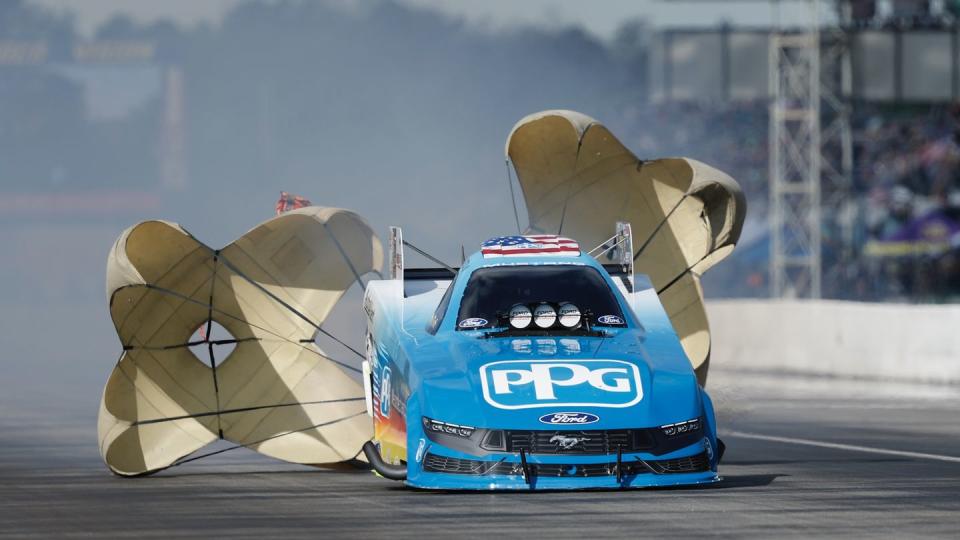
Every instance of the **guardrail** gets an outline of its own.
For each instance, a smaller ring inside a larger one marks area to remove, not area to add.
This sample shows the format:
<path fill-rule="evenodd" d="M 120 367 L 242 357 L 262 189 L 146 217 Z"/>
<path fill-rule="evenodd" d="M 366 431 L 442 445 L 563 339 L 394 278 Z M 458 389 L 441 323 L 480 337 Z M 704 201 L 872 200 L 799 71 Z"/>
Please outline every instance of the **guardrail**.
<path fill-rule="evenodd" d="M 712 334 L 711 366 L 762 371 L 780 371 L 835 376 L 960 384 L 960 305 L 931 305 L 877 304 L 835 301 L 711 300 L 706 303 Z"/>

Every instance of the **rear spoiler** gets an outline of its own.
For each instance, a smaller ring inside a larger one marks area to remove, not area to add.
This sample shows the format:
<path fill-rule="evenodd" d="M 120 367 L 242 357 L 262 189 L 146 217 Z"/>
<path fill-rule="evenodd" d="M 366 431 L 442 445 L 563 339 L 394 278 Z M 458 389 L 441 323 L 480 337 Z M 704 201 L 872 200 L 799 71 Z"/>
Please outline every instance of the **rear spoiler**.
<path fill-rule="evenodd" d="M 404 271 L 404 281 L 422 280 L 441 281 L 451 280 L 455 277 L 455 273 L 446 268 L 409 268 Z M 459 268 L 454 268 L 455 271 L 459 271 Z"/>
<path fill-rule="evenodd" d="M 608 259 L 616 262 L 602 265 L 611 277 L 619 278 L 627 292 L 632 295 L 636 289 L 632 230 L 630 223 L 624 222 L 617 222 L 615 235 L 602 245 L 590 251 L 591 255 L 597 252 L 595 256 L 599 259 L 604 256 Z"/>
<path fill-rule="evenodd" d="M 389 248 L 388 259 L 390 263 L 388 278 L 405 282 L 412 281 L 448 281 L 454 279 L 459 269 L 454 267 L 404 268 L 404 242 L 401 228 L 392 226 L 389 229 Z M 634 270 L 632 252 L 632 231 L 629 223 L 618 222 L 616 234 L 611 240 L 613 245 L 603 244 L 596 249 L 604 249 L 599 255 L 607 255 L 607 258 L 619 261 L 602 265 L 609 275 L 620 278 L 632 294 L 633 288 Z"/>
<path fill-rule="evenodd" d="M 421 253 L 424 253 L 414 246 L 404 242 L 402 232 L 399 227 L 391 226 L 389 230 L 388 247 L 388 257 L 389 265 L 388 279 L 395 280 L 405 283 L 410 282 L 435 281 L 452 281 L 460 269 L 451 267 L 417 268 L 405 268 L 404 259 L 404 246 L 406 245 Z M 406 288 L 404 286 L 404 297 L 408 296 Z M 442 265 L 442 261 L 436 261 Z M 429 258 L 433 257 L 423 254 Z"/>
<path fill-rule="evenodd" d="M 614 277 L 626 276 L 629 277 L 632 273 L 619 264 L 602 264 L 603 268 L 607 271 L 608 274 Z"/>
<path fill-rule="evenodd" d="M 389 229 L 388 250 L 389 271 L 387 279 L 404 281 L 415 280 L 432 280 L 437 281 L 452 280 L 460 268 L 448 267 L 416 268 L 405 268 L 404 257 L 404 245 L 410 246 L 417 251 L 424 252 L 404 241 L 401 228 L 390 225 Z M 444 264 L 439 259 L 437 263 Z M 432 258 L 429 254 L 423 255 Z"/>

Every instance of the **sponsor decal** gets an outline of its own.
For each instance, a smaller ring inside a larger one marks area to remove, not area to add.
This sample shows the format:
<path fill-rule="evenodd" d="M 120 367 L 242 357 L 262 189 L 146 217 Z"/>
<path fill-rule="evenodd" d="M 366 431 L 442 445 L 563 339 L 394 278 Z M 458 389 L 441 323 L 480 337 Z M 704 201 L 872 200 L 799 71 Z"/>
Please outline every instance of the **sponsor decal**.
<path fill-rule="evenodd" d="M 491 362 L 479 368 L 484 401 L 495 407 L 503 409 L 518 409 L 567 406 L 587 406 L 621 408 L 631 406 L 641 401 L 643 395 L 639 367 L 624 360 L 515 360 Z"/>
<path fill-rule="evenodd" d="M 581 349 L 580 342 L 574 339 L 560 339 L 559 342 L 563 353 L 568 355 L 581 354 Z"/>
<path fill-rule="evenodd" d="M 530 354 L 532 351 L 532 341 L 529 339 L 515 339 L 511 341 L 511 347 L 514 352 L 520 354 Z"/>
<path fill-rule="evenodd" d="M 363 302 L 363 308 L 369 320 L 372 321 L 375 315 L 375 310 L 372 299 L 368 296 L 365 296 Z"/>
<path fill-rule="evenodd" d="M 552 339 L 537 339 L 536 341 L 538 354 L 548 356 L 552 356 L 557 354 L 557 345 L 556 340 Z"/>
<path fill-rule="evenodd" d="M 560 339 L 560 340 L 539 338 L 535 340 L 537 354 L 543 356 L 554 356 L 560 353 L 567 355 L 576 355 L 581 353 L 581 347 L 580 342 L 575 339 Z M 514 339 L 510 342 L 513 353 L 522 354 L 529 354 L 534 352 L 533 341 L 529 339 Z"/>
<path fill-rule="evenodd" d="M 406 417 L 406 403 L 397 392 L 391 392 L 391 399 L 392 409 L 398 412 L 401 416 Z"/>
<path fill-rule="evenodd" d="M 391 410 L 391 371 L 389 367 L 385 366 L 382 371 L 380 379 L 379 394 L 379 403 L 380 415 L 384 418 L 389 418 Z"/>
<path fill-rule="evenodd" d="M 574 425 L 580 425 L 589 424 L 597 422 L 600 418 L 596 415 L 588 413 L 574 412 L 558 412 L 544 415 L 539 418 L 540 423 L 551 424 Z"/>
<path fill-rule="evenodd" d="M 488 320 L 481 318 L 469 318 L 463 320 L 459 322 L 458 327 L 464 329 L 477 328 L 485 326 L 488 324 Z"/>
<path fill-rule="evenodd" d="M 422 437 L 419 441 L 416 453 L 415 454 L 415 459 L 418 464 L 422 461 L 425 451 L 426 447 L 426 441 Z"/>
<path fill-rule="evenodd" d="M 603 315 L 597 318 L 597 322 L 601 324 L 610 325 L 625 325 L 624 321 L 621 317 L 614 315 Z"/>
<path fill-rule="evenodd" d="M 366 361 L 370 362 L 371 366 L 378 366 L 379 362 L 378 360 L 378 356 L 376 353 L 376 347 L 371 334 L 368 334 L 366 340 L 365 353 Z"/>

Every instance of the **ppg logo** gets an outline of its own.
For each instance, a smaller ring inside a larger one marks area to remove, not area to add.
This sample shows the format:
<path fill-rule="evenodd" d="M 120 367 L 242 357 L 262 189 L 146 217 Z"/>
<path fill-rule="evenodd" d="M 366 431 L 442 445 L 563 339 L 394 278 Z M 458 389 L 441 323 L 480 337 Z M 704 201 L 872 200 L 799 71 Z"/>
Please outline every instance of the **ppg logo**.
<path fill-rule="evenodd" d="M 561 362 L 551 360 L 531 361 L 518 360 L 491 362 L 480 367 L 481 383 L 485 400 L 492 406 L 503 409 L 517 409 L 566 406 L 587 406 L 620 408 L 634 405 L 643 398 L 639 367 L 621 360 L 584 360 Z"/>

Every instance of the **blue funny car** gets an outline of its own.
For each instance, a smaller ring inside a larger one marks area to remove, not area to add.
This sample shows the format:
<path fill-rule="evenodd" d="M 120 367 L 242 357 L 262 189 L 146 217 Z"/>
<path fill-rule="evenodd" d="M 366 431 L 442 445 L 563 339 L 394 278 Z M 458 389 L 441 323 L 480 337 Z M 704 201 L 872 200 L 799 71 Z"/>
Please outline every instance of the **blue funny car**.
<path fill-rule="evenodd" d="M 569 239 L 543 235 L 492 238 L 459 269 L 403 269 L 400 230 L 392 228 L 391 279 L 369 283 L 364 300 L 368 329 L 364 379 L 368 412 L 374 419 L 374 439 L 363 447 L 365 454 L 379 474 L 417 488 L 470 490 L 624 488 L 715 483 L 723 446 L 717 438 L 713 409 L 648 278 L 633 274 L 629 263 L 604 265 Z"/>

